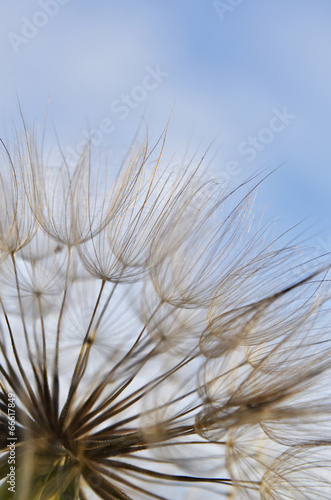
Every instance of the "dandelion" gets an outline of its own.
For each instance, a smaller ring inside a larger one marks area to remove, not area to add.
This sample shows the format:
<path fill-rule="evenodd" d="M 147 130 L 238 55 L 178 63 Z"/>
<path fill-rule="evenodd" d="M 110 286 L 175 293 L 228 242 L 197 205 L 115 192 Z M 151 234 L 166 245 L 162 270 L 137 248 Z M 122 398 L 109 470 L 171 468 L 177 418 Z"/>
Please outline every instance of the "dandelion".
<path fill-rule="evenodd" d="M 35 135 L 25 130 L 10 146 L 2 142 L 0 185 L 0 351 L 1 498 L 26 500 L 147 499 L 196 499 L 208 493 L 208 498 L 282 500 L 331 498 L 331 390 L 331 338 L 327 323 L 328 305 L 328 267 L 317 259 L 311 262 L 311 273 L 298 276 L 300 251 L 292 244 L 282 243 L 284 237 L 270 238 L 267 224 L 256 223 L 248 192 L 237 201 L 239 190 L 230 193 L 191 160 L 179 168 L 162 165 L 166 131 L 151 149 L 147 139 L 130 150 L 112 184 L 109 162 L 95 159 L 88 145 L 73 169 L 62 159 L 62 167 L 52 169 Z"/>

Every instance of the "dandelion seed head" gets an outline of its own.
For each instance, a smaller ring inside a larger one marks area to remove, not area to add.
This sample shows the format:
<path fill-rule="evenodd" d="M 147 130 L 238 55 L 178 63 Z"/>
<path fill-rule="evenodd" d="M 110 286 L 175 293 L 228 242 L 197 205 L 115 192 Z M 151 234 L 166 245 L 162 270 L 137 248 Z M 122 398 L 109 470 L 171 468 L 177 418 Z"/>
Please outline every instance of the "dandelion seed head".
<path fill-rule="evenodd" d="M 271 238 L 269 224 L 256 220 L 250 199 L 254 187 L 244 186 L 231 194 L 207 173 L 194 157 L 176 167 L 163 162 L 167 129 L 152 148 L 147 139 L 129 150 L 117 175 L 110 175 L 110 161 L 95 153 L 88 144 L 75 165 L 69 165 L 59 150 L 60 166 L 53 169 L 47 154 L 39 144 L 35 131 L 18 134 L 8 146 L 1 142 L 0 209 L 0 429 L 6 433 L 10 409 L 15 407 L 15 458 L 17 495 L 20 500 L 88 499 L 97 498 L 118 500 L 196 498 L 206 494 L 225 498 L 257 500 L 330 498 L 330 400 L 331 341 L 328 318 L 329 297 L 328 266 L 312 260 L 310 274 L 298 275 L 302 251 L 284 240 L 287 234 Z M 0 439 L 0 495 L 8 495 L 6 480 L 10 455 L 6 439 Z"/>

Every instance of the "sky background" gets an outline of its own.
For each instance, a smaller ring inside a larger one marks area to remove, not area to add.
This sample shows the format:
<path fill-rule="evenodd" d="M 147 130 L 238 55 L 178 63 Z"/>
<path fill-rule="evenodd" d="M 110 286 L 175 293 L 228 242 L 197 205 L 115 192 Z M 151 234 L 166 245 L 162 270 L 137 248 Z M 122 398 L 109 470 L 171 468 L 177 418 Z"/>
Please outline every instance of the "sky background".
<path fill-rule="evenodd" d="M 114 161 L 129 144 L 143 116 L 146 121 L 152 141 L 161 135 L 173 107 L 167 150 L 181 155 L 187 147 L 193 152 L 198 146 L 201 153 L 213 142 L 209 156 L 214 173 L 235 187 L 256 171 L 279 169 L 259 187 L 256 203 L 257 210 L 265 209 L 268 218 L 277 218 L 280 232 L 304 219 L 313 253 L 331 252 L 330 196 L 331 174 L 331 0 L 280 0 L 276 2 L 256 0 L 227 0 L 215 2 L 208 0 L 103 0 L 19 0 L 12 2 L 2 1 L 0 52 L 2 71 L 0 82 L 0 132 L 3 137 L 14 123 L 19 123 L 18 96 L 28 124 L 43 123 L 48 100 L 50 97 L 50 115 L 65 150 L 74 154 L 87 129 L 96 130 L 94 138 L 101 149 L 114 150 Z"/>

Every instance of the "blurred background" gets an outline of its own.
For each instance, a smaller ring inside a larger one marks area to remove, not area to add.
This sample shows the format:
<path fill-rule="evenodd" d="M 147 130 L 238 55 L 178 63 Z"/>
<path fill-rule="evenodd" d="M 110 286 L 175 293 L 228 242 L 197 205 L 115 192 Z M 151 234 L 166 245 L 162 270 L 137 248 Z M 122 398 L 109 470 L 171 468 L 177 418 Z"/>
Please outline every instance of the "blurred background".
<path fill-rule="evenodd" d="M 327 0 L 300 0 L 269 2 L 258 0 L 140 0 L 93 0 L 18 0 L 3 2 L 0 21 L 2 74 L 0 82 L 0 137 L 9 136 L 14 123 L 20 123 L 18 98 L 27 124 L 43 124 L 49 99 L 49 123 L 54 125 L 68 160 L 72 162 L 90 133 L 93 144 L 106 151 L 114 151 L 114 168 L 123 151 L 128 147 L 142 119 L 148 124 L 151 141 L 156 140 L 162 132 L 173 108 L 167 148 L 169 158 L 174 152 L 181 157 L 187 149 L 193 153 L 197 147 L 200 155 L 213 142 L 207 161 L 216 176 L 234 187 L 258 171 L 270 172 L 280 166 L 259 188 L 256 201 L 257 210 L 266 212 L 268 218 L 276 218 L 282 232 L 302 220 L 313 254 L 331 251 L 330 196 L 331 172 L 331 2 Z"/>

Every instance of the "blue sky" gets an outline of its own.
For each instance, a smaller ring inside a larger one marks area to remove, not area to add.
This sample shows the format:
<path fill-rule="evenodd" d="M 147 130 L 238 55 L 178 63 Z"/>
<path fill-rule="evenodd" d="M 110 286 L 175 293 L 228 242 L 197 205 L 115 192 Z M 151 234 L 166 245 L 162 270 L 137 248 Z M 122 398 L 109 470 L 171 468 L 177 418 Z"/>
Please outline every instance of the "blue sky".
<path fill-rule="evenodd" d="M 80 137 L 87 128 L 99 130 L 100 147 L 121 152 L 129 143 L 143 115 L 149 126 L 151 138 L 156 139 L 163 129 L 174 105 L 167 151 L 182 153 L 189 144 L 192 151 L 199 146 L 201 153 L 215 139 L 212 148 L 212 170 L 235 186 L 258 170 L 271 170 L 283 164 L 259 189 L 256 202 L 257 210 L 266 209 L 267 217 L 277 217 L 281 231 L 308 217 L 303 227 L 310 227 L 311 243 L 317 252 L 331 251 L 330 196 L 331 174 L 331 2 L 327 0 L 280 0 L 276 2 L 256 0 L 227 0 L 216 2 L 205 0 L 123 0 L 119 1 L 103 0 L 19 0 L 3 2 L 0 22 L 2 74 L 0 82 L 0 130 L 2 134 L 19 120 L 17 92 L 27 123 L 43 122 L 47 101 L 51 97 L 50 112 L 63 146 L 69 145 L 75 150 Z"/>

